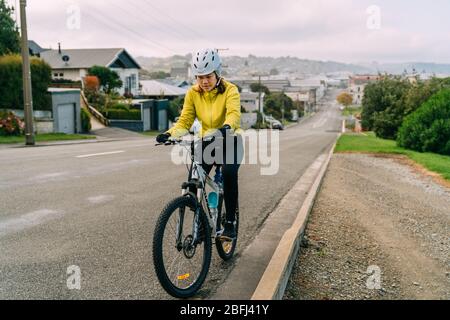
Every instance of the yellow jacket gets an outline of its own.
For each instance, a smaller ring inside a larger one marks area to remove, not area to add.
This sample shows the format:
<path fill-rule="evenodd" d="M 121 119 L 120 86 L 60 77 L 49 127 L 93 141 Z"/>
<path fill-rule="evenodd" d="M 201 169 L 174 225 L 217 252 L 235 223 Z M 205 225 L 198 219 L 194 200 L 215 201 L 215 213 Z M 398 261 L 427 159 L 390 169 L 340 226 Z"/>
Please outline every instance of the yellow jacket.
<path fill-rule="evenodd" d="M 186 135 L 197 117 L 200 122 L 202 127 L 201 137 L 212 133 L 216 130 L 221 128 L 225 125 L 229 125 L 236 133 L 240 133 L 241 117 L 241 110 L 240 95 L 237 87 L 231 83 L 223 80 L 227 90 L 222 94 L 218 94 L 217 89 L 207 92 L 200 93 L 198 84 L 194 86 L 187 92 L 181 116 L 176 124 L 171 129 L 167 131 L 173 137 L 180 137 Z"/>

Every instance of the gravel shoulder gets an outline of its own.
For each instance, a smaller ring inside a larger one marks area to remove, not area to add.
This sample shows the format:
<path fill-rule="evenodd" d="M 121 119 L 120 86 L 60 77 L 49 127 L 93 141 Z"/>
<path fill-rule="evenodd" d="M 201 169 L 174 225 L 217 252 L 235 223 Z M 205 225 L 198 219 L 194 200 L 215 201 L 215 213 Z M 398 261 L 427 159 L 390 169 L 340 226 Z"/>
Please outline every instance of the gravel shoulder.
<path fill-rule="evenodd" d="M 335 154 L 333 158 L 312 212 L 299 255 L 291 276 L 284 299 L 289 300 L 330 300 L 356 299 L 360 300 L 379 299 L 387 300 L 408 299 L 450 299 L 450 187 L 436 183 L 432 176 L 426 175 L 397 157 L 391 158 L 359 154 Z"/>

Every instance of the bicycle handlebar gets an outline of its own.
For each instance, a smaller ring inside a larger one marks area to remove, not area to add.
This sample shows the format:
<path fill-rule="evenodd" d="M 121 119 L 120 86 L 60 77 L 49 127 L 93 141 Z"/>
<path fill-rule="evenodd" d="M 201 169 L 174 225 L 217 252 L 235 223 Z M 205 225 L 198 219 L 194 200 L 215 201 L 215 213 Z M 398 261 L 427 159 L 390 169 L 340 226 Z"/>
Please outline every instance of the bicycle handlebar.
<path fill-rule="evenodd" d="M 164 143 L 158 143 L 154 145 L 157 146 L 171 146 L 179 144 L 181 144 L 185 141 L 181 139 L 170 139 Z M 216 137 L 214 136 L 211 136 L 201 139 L 203 141 L 210 142 L 214 142 Z M 191 145 L 196 142 L 195 141 L 194 139 L 193 141 L 189 141 L 190 146 Z"/>

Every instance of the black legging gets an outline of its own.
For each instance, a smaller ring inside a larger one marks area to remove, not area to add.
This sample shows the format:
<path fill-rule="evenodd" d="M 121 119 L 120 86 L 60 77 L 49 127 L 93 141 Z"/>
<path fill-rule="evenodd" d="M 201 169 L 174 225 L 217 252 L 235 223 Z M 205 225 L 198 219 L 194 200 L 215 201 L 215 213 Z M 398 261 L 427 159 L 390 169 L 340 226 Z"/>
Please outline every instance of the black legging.
<path fill-rule="evenodd" d="M 215 151 L 218 150 L 223 149 L 223 160 L 218 164 L 223 164 L 224 193 L 224 197 L 226 212 L 226 217 L 227 221 L 234 222 L 236 218 L 235 213 L 237 209 L 238 198 L 239 194 L 238 189 L 238 172 L 243 159 L 243 152 L 242 136 L 233 136 L 233 143 L 234 159 L 226 159 L 227 154 L 226 145 L 224 149 L 224 139 L 219 138 L 219 140 L 215 143 L 216 147 L 212 153 L 213 158 L 215 155 Z M 208 175 L 210 173 L 214 165 L 213 163 L 204 157 L 202 163 L 202 167 Z M 203 143 L 202 148 L 203 152 L 210 143 Z"/>

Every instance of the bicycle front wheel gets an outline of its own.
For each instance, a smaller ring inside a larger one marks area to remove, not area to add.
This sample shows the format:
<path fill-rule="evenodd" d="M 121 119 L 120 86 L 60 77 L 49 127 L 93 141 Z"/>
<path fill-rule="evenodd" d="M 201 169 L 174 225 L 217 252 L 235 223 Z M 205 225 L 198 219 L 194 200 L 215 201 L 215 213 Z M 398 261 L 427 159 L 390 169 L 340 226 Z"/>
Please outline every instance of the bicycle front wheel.
<path fill-rule="evenodd" d="M 169 203 L 163 210 L 156 224 L 153 241 L 153 260 L 156 273 L 159 280 L 163 288 L 172 296 L 178 298 L 189 298 L 196 294 L 203 284 L 205 280 L 210 266 L 212 245 L 211 234 L 207 218 L 204 212 L 201 208 L 196 215 L 195 209 L 196 205 L 195 200 L 189 197 L 180 197 Z M 195 237 L 195 231 L 198 227 L 198 237 Z"/>

